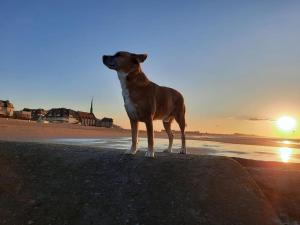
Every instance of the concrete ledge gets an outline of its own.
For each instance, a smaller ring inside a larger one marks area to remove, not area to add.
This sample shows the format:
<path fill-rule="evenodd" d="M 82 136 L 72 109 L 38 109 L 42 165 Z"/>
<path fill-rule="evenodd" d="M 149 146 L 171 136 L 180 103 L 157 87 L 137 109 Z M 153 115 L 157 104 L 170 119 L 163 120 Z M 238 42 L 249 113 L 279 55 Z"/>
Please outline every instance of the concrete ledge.
<path fill-rule="evenodd" d="M 1 224 L 95 224 L 152 224 L 190 224 L 263 225 L 280 224 L 278 217 L 261 191 L 247 171 L 240 166 L 236 161 L 225 157 L 183 155 L 173 154 L 157 154 L 156 160 L 144 158 L 142 153 L 135 156 L 128 156 L 119 151 L 72 146 L 25 143 L 0 142 L 0 191 L 1 195 L 0 208 L 0 218 Z"/>

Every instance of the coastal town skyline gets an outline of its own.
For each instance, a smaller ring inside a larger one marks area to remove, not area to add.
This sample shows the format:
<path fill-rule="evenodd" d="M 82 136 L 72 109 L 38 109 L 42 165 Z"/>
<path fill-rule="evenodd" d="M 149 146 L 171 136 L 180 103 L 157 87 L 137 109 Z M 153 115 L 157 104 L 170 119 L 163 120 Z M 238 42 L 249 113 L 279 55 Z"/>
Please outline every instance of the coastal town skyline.
<path fill-rule="evenodd" d="M 119 81 L 116 74 L 103 66 L 101 60 L 102 54 L 112 54 L 119 50 L 126 50 L 139 53 L 147 53 L 148 57 L 142 66 L 143 70 L 152 81 L 165 86 L 173 87 L 183 93 L 187 107 L 187 129 L 213 133 L 241 133 L 268 136 L 300 138 L 299 126 L 291 132 L 281 132 L 274 121 L 283 116 L 295 117 L 299 125 L 300 111 L 299 99 L 300 93 L 299 63 L 300 53 L 298 39 L 300 32 L 300 3 L 296 1 L 275 1 L 254 1 L 247 3 L 232 1 L 217 4 L 206 1 L 190 1 L 183 5 L 176 1 L 153 1 L 128 5 L 124 2 L 113 1 L 109 2 L 90 1 L 60 2 L 50 1 L 36 2 L 30 1 L 0 2 L 0 14 L 2 34 L 0 38 L 0 76 L 4 84 L 0 91 L 1 99 L 10 99 L 19 110 L 28 106 L 46 108 L 62 107 L 89 110 L 89 101 L 93 95 L 95 103 L 94 109 L 96 116 L 107 115 L 115 119 L 115 123 L 125 128 L 130 128 L 124 107 Z M 154 123 L 156 131 L 162 129 L 162 123 L 158 121 Z"/>
<path fill-rule="evenodd" d="M 75 110 L 70 108 L 60 107 L 50 108 L 50 109 L 38 107 L 36 108 L 29 107 L 25 107 L 22 109 L 16 110 L 15 106 L 8 100 L 0 100 L 0 118 L 3 118 L 19 120 L 25 120 L 29 122 L 46 123 L 57 123 L 76 124 L 84 126 L 104 127 L 109 128 L 113 127 L 118 128 L 118 126 L 113 124 L 113 118 L 105 117 L 101 119 L 95 115 L 93 111 L 93 97 L 90 104 L 90 111 Z"/>

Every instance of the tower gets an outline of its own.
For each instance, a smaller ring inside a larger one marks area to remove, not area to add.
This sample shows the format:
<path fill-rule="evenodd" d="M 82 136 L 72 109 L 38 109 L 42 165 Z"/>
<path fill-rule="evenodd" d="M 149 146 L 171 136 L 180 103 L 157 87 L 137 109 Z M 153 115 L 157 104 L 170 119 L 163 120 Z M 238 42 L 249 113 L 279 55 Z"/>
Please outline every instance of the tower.
<path fill-rule="evenodd" d="M 90 113 L 93 114 L 93 99 L 92 97 L 90 109 Z"/>

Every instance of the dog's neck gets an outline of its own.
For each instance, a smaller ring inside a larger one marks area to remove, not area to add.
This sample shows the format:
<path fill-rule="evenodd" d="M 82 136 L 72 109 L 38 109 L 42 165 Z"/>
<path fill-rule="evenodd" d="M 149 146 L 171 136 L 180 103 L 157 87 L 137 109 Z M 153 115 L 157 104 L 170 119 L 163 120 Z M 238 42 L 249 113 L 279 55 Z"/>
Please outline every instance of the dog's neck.
<path fill-rule="evenodd" d="M 137 66 L 132 68 L 127 72 L 121 71 L 122 70 L 117 71 L 117 73 L 120 80 L 120 76 L 121 78 L 125 78 L 129 75 L 132 76 L 133 74 L 137 74 L 142 73 L 142 71 L 140 65 Z"/>
<path fill-rule="evenodd" d="M 139 68 L 135 68 L 134 70 L 128 72 L 118 71 L 117 70 L 118 77 L 121 83 L 122 88 L 124 87 L 122 86 L 126 87 L 126 84 L 136 85 L 140 86 L 144 86 L 148 84 L 149 84 L 150 81 L 148 79 L 141 69 L 140 66 Z M 122 85 L 123 83 L 123 86 Z"/>
<path fill-rule="evenodd" d="M 122 90 L 122 94 L 124 101 L 125 107 L 127 110 L 127 112 L 132 112 L 135 110 L 131 101 L 130 96 L 130 92 L 129 94 L 130 87 L 135 86 L 143 87 L 148 85 L 150 82 L 140 68 L 139 70 L 135 70 L 127 73 L 122 71 L 117 71 L 118 77 L 119 78 Z"/>
<path fill-rule="evenodd" d="M 122 89 L 122 93 L 125 105 L 129 103 L 130 99 L 129 98 L 129 92 L 126 84 L 126 80 L 128 75 L 128 73 L 125 73 L 121 71 L 117 71 L 119 80 L 120 80 L 121 87 Z"/>
<path fill-rule="evenodd" d="M 126 81 L 126 79 L 129 73 L 126 73 L 122 71 L 117 71 L 118 77 L 121 83 L 123 80 Z"/>
<path fill-rule="evenodd" d="M 138 118 L 137 117 L 136 109 L 133 103 L 130 98 L 129 90 L 127 86 L 127 80 L 129 73 L 126 73 L 121 71 L 117 71 L 121 86 L 122 90 L 122 94 L 124 102 L 124 105 L 128 114 L 130 118 L 134 119 Z"/>

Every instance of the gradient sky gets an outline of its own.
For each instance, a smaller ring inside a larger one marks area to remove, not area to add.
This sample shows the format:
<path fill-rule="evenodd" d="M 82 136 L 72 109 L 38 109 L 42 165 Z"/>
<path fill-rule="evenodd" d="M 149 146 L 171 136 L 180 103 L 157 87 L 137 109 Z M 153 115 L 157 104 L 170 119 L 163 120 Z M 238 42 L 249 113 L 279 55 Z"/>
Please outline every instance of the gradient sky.
<path fill-rule="evenodd" d="M 278 135 L 273 120 L 282 115 L 290 115 L 300 119 L 300 1 L 265 0 L 253 1 L 141 1 L 78 1 L 74 0 L 66 1 L 29 1 L 0 0 L 0 74 L 1 80 L 0 99 L 10 99 L 18 110 L 25 107 L 36 108 L 68 107 L 77 110 L 89 111 L 91 97 L 94 96 L 95 114 L 99 117 L 112 116 L 117 124 L 128 127 L 129 123 L 124 109 L 120 86 L 116 73 L 107 69 L 100 61 L 101 55 L 114 53 L 120 49 L 139 53 L 148 53 L 148 58 L 142 66 L 144 71 L 151 80 L 159 84 L 172 87 L 181 91 L 186 98 L 188 130 L 198 130 L 205 132 L 234 133 L 234 132 L 272 136 Z M 292 137 L 300 136 L 299 128 Z M 162 128 L 158 122 L 155 129 Z"/>

